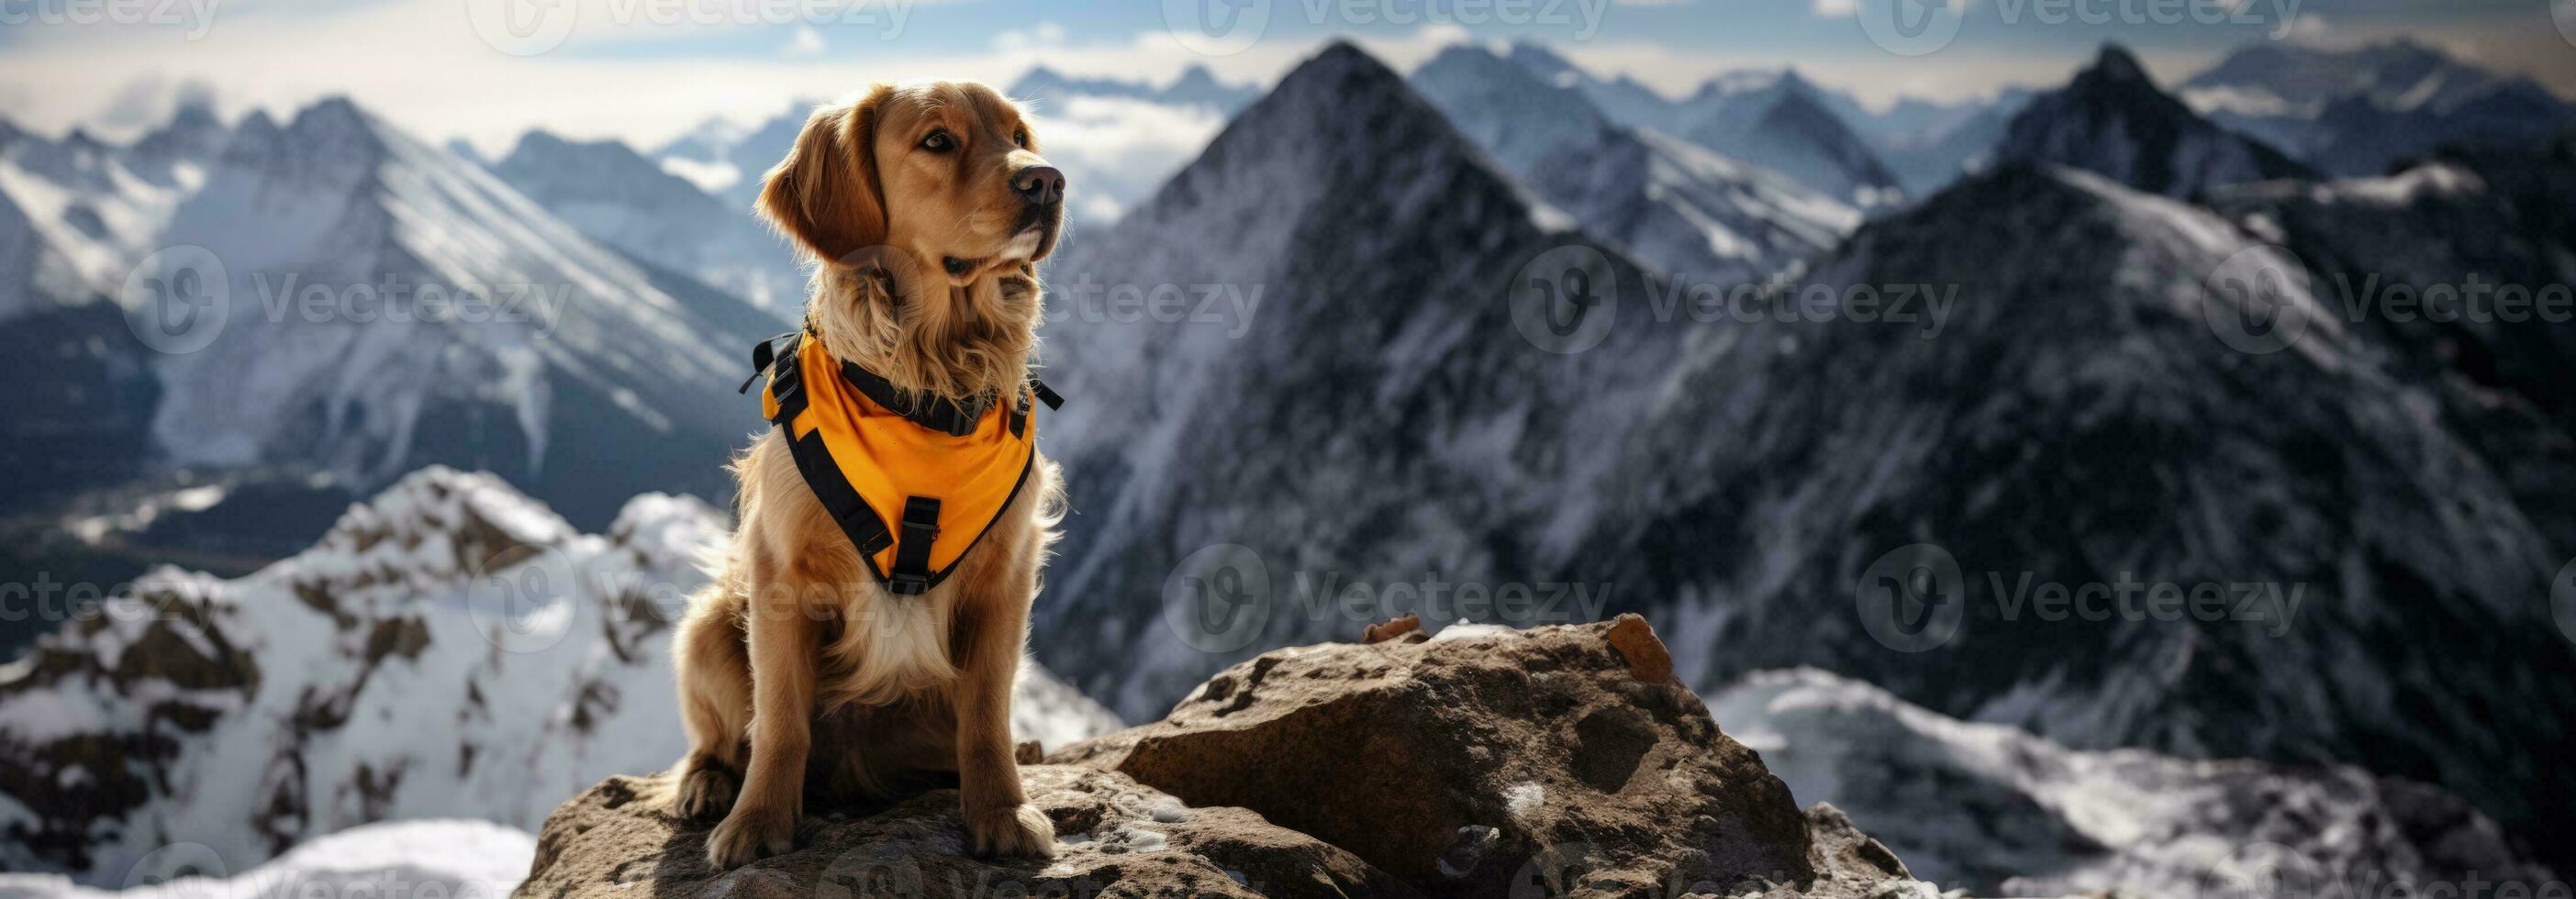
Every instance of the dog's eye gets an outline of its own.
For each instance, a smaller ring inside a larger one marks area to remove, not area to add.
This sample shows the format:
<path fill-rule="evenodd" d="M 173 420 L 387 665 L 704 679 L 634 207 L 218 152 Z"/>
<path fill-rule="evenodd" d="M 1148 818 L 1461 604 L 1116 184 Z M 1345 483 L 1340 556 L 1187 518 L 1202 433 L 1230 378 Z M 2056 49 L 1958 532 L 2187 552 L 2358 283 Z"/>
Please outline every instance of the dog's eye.
<path fill-rule="evenodd" d="M 924 138 L 919 145 L 921 149 L 934 153 L 945 153 L 954 148 L 955 144 L 953 137 L 944 130 L 936 130 Z"/>
<path fill-rule="evenodd" d="M 1028 132 L 1024 129 L 1016 130 L 1013 136 L 1015 144 L 1025 149 L 1029 143 Z"/>

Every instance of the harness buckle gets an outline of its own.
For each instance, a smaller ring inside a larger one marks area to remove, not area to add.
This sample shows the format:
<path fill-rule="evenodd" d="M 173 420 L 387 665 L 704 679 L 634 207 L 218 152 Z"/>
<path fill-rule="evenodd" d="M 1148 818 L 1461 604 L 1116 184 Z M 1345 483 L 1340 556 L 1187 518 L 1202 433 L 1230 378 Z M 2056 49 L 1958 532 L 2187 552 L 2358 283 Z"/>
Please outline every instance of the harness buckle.
<path fill-rule="evenodd" d="M 953 405 L 956 415 L 943 430 L 950 436 L 961 438 L 969 436 L 973 433 L 991 402 L 990 397 L 980 397 L 970 403 L 960 402 Z"/>

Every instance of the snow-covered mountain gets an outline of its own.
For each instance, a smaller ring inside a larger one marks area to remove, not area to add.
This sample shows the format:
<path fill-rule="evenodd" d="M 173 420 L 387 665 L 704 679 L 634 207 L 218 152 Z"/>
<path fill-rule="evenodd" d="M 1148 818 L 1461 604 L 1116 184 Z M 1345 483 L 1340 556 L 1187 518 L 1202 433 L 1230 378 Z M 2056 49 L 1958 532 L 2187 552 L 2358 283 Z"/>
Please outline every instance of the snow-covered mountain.
<path fill-rule="evenodd" d="M 1825 249 L 1860 222 L 1858 211 L 1778 174 L 1747 165 L 1648 129 L 1634 129 L 1611 122 L 1578 90 L 1543 83 L 1529 71 L 1475 44 L 1449 47 L 1413 73 L 1409 83 L 1446 115 L 1450 122 L 1546 202 L 1573 216 L 1589 233 L 1623 243 L 1642 261 L 1665 271 L 1726 283 L 1759 279 Z"/>
<path fill-rule="evenodd" d="M 2567 804 L 2536 748 L 2567 741 L 2576 699 L 2537 673 L 2576 664 L 2543 596 L 2572 536 L 2524 482 L 2568 483 L 2568 454 L 2499 461 L 2485 419 L 2444 415 L 2445 389 L 2377 331 L 2346 321 L 2329 281 L 2218 215 L 2068 170 L 2010 166 L 1966 181 L 1909 212 L 1866 227 L 1817 270 L 1824 285 L 1955 285 L 1957 301 L 1940 333 L 1859 322 L 1754 325 L 1715 363 L 1682 378 L 1597 501 L 1622 512 L 1532 561 L 1545 571 L 1615 583 L 1682 644 L 1706 647 L 1703 685 L 1755 668 L 1813 665 L 1863 678 L 1944 714 L 2014 725 L 2077 748 L 2136 746 L 2187 756 L 2344 763 L 2451 788 L 2527 838 L 2565 826 Z M 1920 654 L 1866 613 L 1873 567 L 1914 566 L 1894 550 L 1931 543 L 1955 566 L 1935 590 L 1957 627 Z M 2027 606 L 2033 584 L 2067 590 L 2153 584 L 2224 593 L 2223 613 L 2051 616 Z M 2298 327 L 2276 353 L 2242 351 L 2229 338 L 2256 337 Z M 2213 285 L 2268 275 L 2279 288 L 2259 298 Z M 2506 435 L 2560 447 L 2567 432 L 2529 426 Z M 2339 245 L 2358 252 L 2375 240 L 2367 225 Z"/>
<path fill-rule="evenodd" d="M 748 126 L 720 117 L 712 118 L 646 154 L 667 171 L 718 197 L 728 209 L 749 209 L 759 193 L 761 175 L 786 156 L 818 100 L 802 99 L 787 103 L 777 115 Z"/>
<path fill-rule="evenodd" d="M 1595 317 L 1578 306 L 1570 339 L 1599 341 L 1590 353 L 1548 354 L 1514 322 L 1514 287 L 1580 269 L 1600 294 L 1646 290 L 1636 266 L 1527 196 L 1384 64 L 1340 43 L 1294 69 L 1144 206 L 1048 263 L 1047 376 L 1073 403 L 1042 432 L 1050 455 L 1066 463 L 1074 513 L 1039 610 L 1040 659 L 1131 717 L 1157 714 L 1205 676 L 1266 646 L 1355 635 L 1366 622 L 1347 615 L 1276 610 L 1253 640 L 1202 653 L 1160 615 L 1162 588 L 1181 560 L 1213 544 L 1236 544 L 1264 557 L 1283 589 L 1292 569 L 1338 569 L 1355 578 L 1489 569 L 1514 553 L 1510 538 L 1587 507 L 1592 480 L 1637 406 L 1669 379 L 1682 343 L 1641 312 Z M 1187 286 L 1193 315 L 1121 315 L 1110 296 L 1155 285 Z"/>
<path fill-rule="evenodd" d="M 194 272 L 229 301 L 200 350 L 148 356 L 163 390 L 151 412 L 154 447 L 170 464 L 211 468 L 263 465 L 327 472 L 364 489 L 431 462 L 493 470 L 529 488 L 587 527 L 605 523 L 626 496 L 656 488 L 722 498 L 729 490 L 720 463 L 759 424 L 756 409 L 732 393 L 744 369 L 741 349 L 777 330 L 776 318 L 682 275 L 638 262 L 586 237 L 482 169 L 401 132 L 343 99 L 307 107 L 283 128 L 257 112 L 245 119 L 200 188 L 175 210 L 159 245 L 197 248 L 145 274 L 166 279 Z"/>
<path fill-rule="evenodd" d="M 1807 668 L 1760 672 L 1708 698 L 1711 713 L 1729 735 L 1755 749 L 1802 803 L 1829 801 L 1902 857 L 1915 876 L 1970 895 L 2171 897 L 2263 895 L 2378 896 L 2392 884 L 2516 884 L 2527 892 L 2557 881 L 2557 875 L 2519 855 L 2495 823 L 2436 787 L 2378 776 L 2350 766 L 2287 766 L 2245 761 L 2194 761 L 2142 750 L 2078 751 L 2002 725 L 1966 723 L 1903 701 L 1863 682 Z"/>
<path fill-rule="evenodd" d="M 2524 77 L 2501 75 L 2456 59 L 2438 49 L 2403 37 L 2388 42 L 2341 48 L 2266 41 L 2248 45 L 2177 86 L 2179 95 L 2214 121 L 2255 136 L 2329 174 L 2349 176 L 2380 175 L 2393 164 L 2451 142 L 2496 146 L 2523 145 L 2543 140 L 2576 123 L 2576 107 Z"/>
<path fill-rule="evenodd" d="M 2267 145 L 2212 124 L 2157 87 L 2134 57 L 2119 45 L 2105 45 L 2093 65 L 2079 72 L 2068 86 L 2033 98 L 2015 115 L 1992 153 L 1995 160 L 2062 165 L 2098 173 L 2137 189 L 2184 198 L 2215 186 L 2278 178 L 2312 178 L 2312 171 Z"/>
<path fill-rule="evenodd" d="M 0 118 L 0 324 L 24 315 L 117 295 L 131 269 L 151 248 L 152 240 L 178 202 L 202 182 L 204 171 L 228 137 L 228 130 L 201 97 L 178 106 L 169 120 L 127 145 L 106 144 L 77 129 L 57 140 L 27 132 Z"/>
<path fill-rule="evenodd" d="M 1902 187 L 1871 146 L 1831 107 L 1819 88 L 1790 69 L 1765 78 L 1770 73 L 1739 73 L 1736 79 L 1713 79 L 1678 106 L 1686 123 L 1679 126 L 1682 136 L 1722 154 L 1780 171 L 1819 191 L 1865 208 L 1893 205 L 1903 199 Z"/>
<path fill-rule="evenodd" d="M 138 584 L 134 602 L 65 625 L 0 675 L 0 868 L 59 871 L 110 884 L 158 846 L 199 843 L 235 867 L 257 862 L 317 836 L 375 821 L 464 817 L 533 830 L 558 802 L 610 774 L 658 771 L 684 752 L 667 657 L 670 623 L 705 576 L 693 566 L 699 551 L 725 534 L 725 515 L 691 498 L 648 494 L 629 499 L 606 532 L 589 536 L 492 476 L 432 468 L 412 474 L 364 505 L 351 508 L 314 548 L 230 582 L 166 568 Z M 1013 709 L 1019 736 L 1052 746 L 1115 729 L 1116 719 L 1031 667 Z"/>
<path fill-rule="evenodd" d="M 587 236 L 650 264 L 685 273 L 791 321 L 802 310 L 806 277 L 785 243 L 754 217 L 749 204 L 733 206 L 660 167 L 617 140 L 569 141 L 543 131 L 527 132 L 506 157 L 489 167 L 501 180 Z"/>
<path fill-rule="evenodd" d="M 1823 90 L 1792 71 L 1730 73 L 1708 80 L 1694 96 L 1676 101 L 1625 77 L 1606 79 L 1590 74 L 1540 44 L 1518 41 L 1505 55 L 1549 85 L 1578 91 L 1614 121 L 1632 128 L 1650 129 L 1681 137 L 1727 157 L 1783 173 L 1814 191 L 1865 210 L 1896 203 L 1904 197 L 1900 186 L 1866 141 L 1833 109 Z"/>
<path fill-rule="evenodd" d="M 1017 99 L 1037 101 L 1042 104 L 1063 102 L 1075 97 L 1118 98 L 1141 100 L 1164 105 L 1203 107 L 1220 115 L 1231 115 L 1262 95 L 1258 86 L 1221 83 L 1205 65 L 1192 64 L 1170 83 L 1159 87 L 1141 80 L 1072 76 L 1041 65 L 1032 68 L 1011 84 L 1005 93 Z"/>
<path fill-rule="evenodd" d="M 2546 142 L 2517 148 L 2451 149 L 2392 175 L 2315 185 L 2261 184 L 2216 191 L 2210 201 L 2241 228 L 2289 249 L 2311 273 L 2316 290 L 2333 297 L 2338 313 L 2384 340 L 2409 381 L 2426 385 L 2442 400 L 2444 418 L 2479 443 L 2482 454 L 2532 518 L 2562 543 L 2576 539 L 2576 478 L 2568 472 L 2576 435 L 2576 324 L 2511 313 L 2506 306 L 2446 299 L 2446 293 L 2549 291 L 2553 285 L 2576 284 L 2576 134 Z M 2423 314 L 2409 314 L 2420 298 Z"/>
<path fill-rule="evenodd" d="M 1415 124 L 1417 102 L 1346 46 L 1309 62 L 1251 108 L 1149 204 L 1050 267 L 1049 377 L 1087 405 L 1048 432 L 1050 452 L 1068 463 L 1075 510 L 1042 626 L 1086 633 L 1044 649 L 1047 662 L 1128 714 L 1155 713 L 1200 676 L 1249 652 L 1208 642 L 1185 613 L 1208 558 L 1257 558 L 1272 590 L 1250 647 L 1356 631 L 1362 617 L 1339 599 L 1425 592 L 1427 583 L 1593 588 L 1602 612 L 1644 611 L 1676 646 L 1686 680 L 1705 689 L 1757 669 L 1814 665 L 1861 677 L 1945 715 L 2015 725 L 2077 749 L 2137 746 L 2183 756 L 2342 763 L 2453 788 L 2519 835 L 2552 833 L 2571 804 L 2532 784 L 2576 717 L 2576 700 L 2538 673 L 2576 664 L 2552 620 L 2544 583 L 2575 539 L 2546 500 L 2568 482 L 2566 429 L 2553 419 L 2476 417 L 2387 334 L 2342 320 L 2323 273 L 2271 304 L 2211 288 L 2230 273 L 2308 271 L 2271 248 L 2279 232 L 2067 169 L 2006 164 L 1861 231 L 1813 267 L 1798 295 L 1876 298 L 1874 312 L 1702 322 L 1669 316 L 1667 284 L 1590 277 L 1625 294 L 1576 318 L 1603 342 L 1567 357 L 1546 331 L 1515 328 L 1508 288 L 1549 245 L 1581 239 L 1550 231 L 1445 128 Z M 1854 605 L 1874 561 L 1911 543 L 1935 543 L 1959 563 L 1960 635 L 1928 656 L 1898 652 L 1875 638 Z M 2012 603 L 2025 573 L 2037 584 L 2201 584 L 2234 598 L 2216 618 L 2050 619 Z M 1265 291 L 1250 322 L 1110 317 L 1081 299 L 1122 283 Z M 2306 331 L 2279 353 L 2241 352 L 2223 336 L 2295 317 Z M 2314 226 L 2314 242 L 2373 259 L 2358 223 Z M 2454 269 L 2473 271 L 2495 234 L 2456 228 Z M 2491 196 L 2458 216 L 2541 214 Z M 2474 382 L 2483 362 L 2472 352 L 2446 363 Z"/>

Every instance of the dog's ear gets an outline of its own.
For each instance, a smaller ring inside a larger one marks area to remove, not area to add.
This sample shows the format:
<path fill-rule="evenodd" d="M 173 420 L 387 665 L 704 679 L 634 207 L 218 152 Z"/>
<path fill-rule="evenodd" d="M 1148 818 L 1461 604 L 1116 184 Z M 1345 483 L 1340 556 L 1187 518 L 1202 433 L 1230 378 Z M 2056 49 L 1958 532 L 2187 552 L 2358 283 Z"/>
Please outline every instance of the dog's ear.
<path fill-rule="evenodd" d="M 879 84 L 857 103 L 845 108 L 821 108 L 812 113 L 789 154 L 766 174 L 756 211 L 826 264 L 847 263 L 856 252 L 883 244 L 887 237 L 887 218 L 873 148 L 877 114 L 892 88 Z"/>

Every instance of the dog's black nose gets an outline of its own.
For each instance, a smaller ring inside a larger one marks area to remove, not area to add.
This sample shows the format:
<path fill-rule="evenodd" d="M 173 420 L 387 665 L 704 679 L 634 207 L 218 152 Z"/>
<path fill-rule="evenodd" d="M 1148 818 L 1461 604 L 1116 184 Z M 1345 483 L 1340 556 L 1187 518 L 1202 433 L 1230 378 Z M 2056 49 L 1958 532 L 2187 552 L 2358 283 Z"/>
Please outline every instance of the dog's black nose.
<path fill-rule="evenodd" d="M 1059 170 L 1051 166 L 1035 166 L 1023 170 L 1015 175 L 1012 184 L 1015 191 L 1027 202 L 1037 205 L 1050 205 L 1060 202 L 1064 198 L 1065 178 Z"/>

